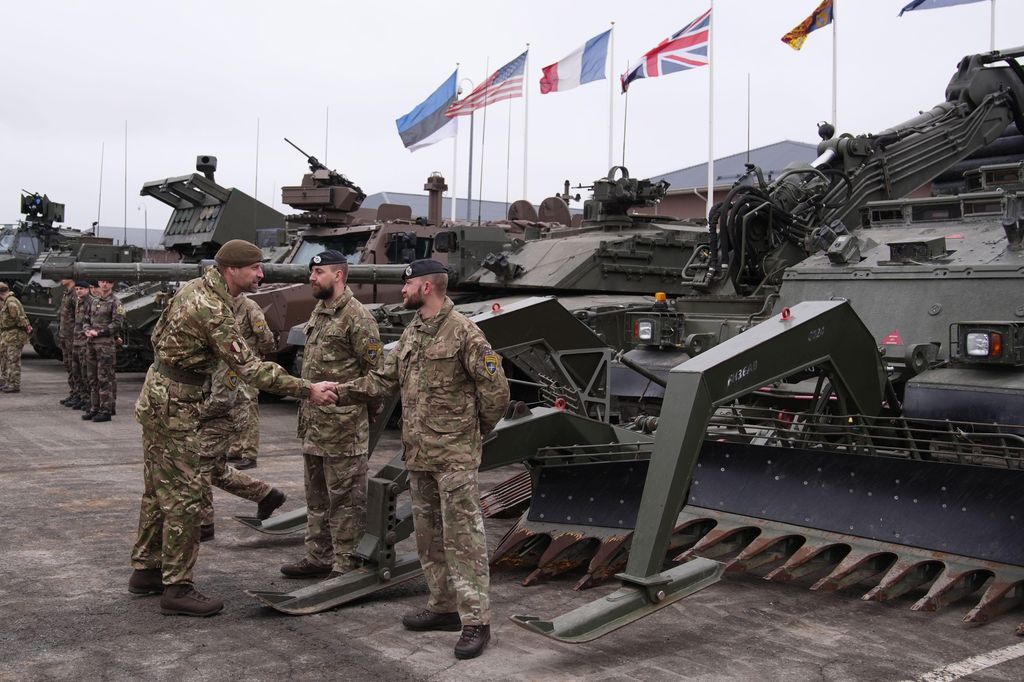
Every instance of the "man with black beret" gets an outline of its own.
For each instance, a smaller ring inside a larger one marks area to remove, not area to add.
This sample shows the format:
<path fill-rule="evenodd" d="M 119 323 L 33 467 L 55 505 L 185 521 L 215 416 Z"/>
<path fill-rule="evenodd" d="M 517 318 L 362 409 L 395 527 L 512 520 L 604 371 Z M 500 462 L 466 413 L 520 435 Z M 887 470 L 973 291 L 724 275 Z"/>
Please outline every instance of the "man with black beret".
<path fill-rule="evenodd" d="M 84 324 L 92 301 L 91 286 L 88 280 L 76 280 L 74 290 L 74 313 L 71 337 L 71 372 L 73 383 L 72 389 L 73 399 L 66 404 L 67 407 L 78 410 L 89 410 L 91 401 L 86 362 L 87 340 L 84 334 Z"/>
<path fill-rule="evenodd" d="M 307 508 L 306 555 L 300 561 L 282 566 L 280 571 L 287 577 L 298 578 L 336 576 L 359 566 L 353 554 L 364 528 L 367 482 L 369 427 L 366 405 L 318 407 L 302 401 L 298 413 L 298 435 L 302 440 Z M 373 317 L 353 295 L 346 283 L 348 264 L 345 255 L 335 250 L 327 250 L 311 257 L 309 282 L 318 301 L 305 328 L 306 338 L 302 367 L 302 377 L 309 380 L 342 382 L 360 378 L 379 365 L 382 349 L 378 327 Z"/>
<path fill-rule="evenodd" d="M 155 359 L 148 371 L 135 408 L 135 416 L 142 426 L 144 453 L 144 491 L 141 504 L 137 541 L 132 552 L 129 591 L 136 594 L 161 594 L 161 611 L 166 614 L 209 617 L 223 609 L 223 601 L 203 595 L 192 585 L 192 572 L 198 553 L 200 538 L 199 515 L 205 484 L 202 474 L 199 435 L 201 410 L 208 391 L 210 376 L 222 360 L 245 382 L 269 392 L 306 399 L 317 405 L 333 405 L 337 398 L 330 382 L 312 383 L 292 376 L 276 363 L 262 362 L 242 339 L 231 306 L 232 299 L 243 292 L 255 290 L 263 276 L 261 249 L 248 242 L 233 239 L 222 246 L 215 256 L 217 266 L 184 285 L 169 301 L 151 335 Z"/>
<path fill-rule="evenodd" d="M 404 615 L 403 625 L 410 630 L 462 630 L 454 651 L 456 658 L 473 658 L 481 653 L 490 639 L 489 578 L 487 552 L 477 477 L 482 447 L 482 435 L 490 432 L 506 411 L 510 392 L 498 355 L 493 352 L 482 332 L 473 322 L 453 309 L 453 303 L 446 295 L 448 276 L 445 265 L 430 259 L 414 261 L 406 268 L 402 292 L 404 306 L 418 313 L 380 367 L 361 379 L 338 385 L 339 404 L 354 404 L 381 399 L 397 389 L 401 391 L 404 457 L 409 480 L 417 548 L 431 596 L 425 610 Z"/>

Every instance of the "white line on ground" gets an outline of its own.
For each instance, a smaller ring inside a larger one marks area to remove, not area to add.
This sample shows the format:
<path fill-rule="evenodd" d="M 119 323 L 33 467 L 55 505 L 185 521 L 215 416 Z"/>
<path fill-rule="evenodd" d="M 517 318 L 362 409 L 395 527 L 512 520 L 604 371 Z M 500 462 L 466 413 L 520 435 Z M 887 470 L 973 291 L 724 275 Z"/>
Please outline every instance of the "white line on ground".
<path fill-rule="evenodd" d="M 975 672 L 1024 656 L 1024 642 L 974 656 L 964 660 L 941 667 L 917 677 L 914 681 L 903 681 L 906 682 L 952 682 Z"/>

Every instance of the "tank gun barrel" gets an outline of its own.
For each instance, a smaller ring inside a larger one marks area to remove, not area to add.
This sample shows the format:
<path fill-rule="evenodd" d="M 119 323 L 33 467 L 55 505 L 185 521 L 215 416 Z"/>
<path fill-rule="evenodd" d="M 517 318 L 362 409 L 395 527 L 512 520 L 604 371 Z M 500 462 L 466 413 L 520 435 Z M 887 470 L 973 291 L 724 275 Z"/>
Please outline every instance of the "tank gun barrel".
<path fill-rule="evenodd" d="M 184 281 L 201 276 L 205 270 L 216 263 L 211 260 L 205 260 L 198 263 L 65 263 L 43 264 L 41 271 L 43 277 L 54 280 L 65 279 L 105 279 L 132 283 L 154 281 Z M 354 284 L 401 284 L 406 265 L 384 265 L 354 264 L 349 266 L 347 281 Z M 281 264 L 263 263 L 264 283 L 307 283 L 310 269 L 304 264 Z"/>

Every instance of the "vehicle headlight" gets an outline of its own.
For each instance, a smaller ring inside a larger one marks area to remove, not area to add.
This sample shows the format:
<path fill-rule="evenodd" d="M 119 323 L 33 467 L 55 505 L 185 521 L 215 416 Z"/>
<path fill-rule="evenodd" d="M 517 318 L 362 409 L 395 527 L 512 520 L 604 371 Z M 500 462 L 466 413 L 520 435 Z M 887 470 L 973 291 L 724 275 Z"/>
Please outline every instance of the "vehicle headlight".
<path fill-rule="evenodd" d="M 966 341 L 967 355 L 974 357 L 999 357 L 1002 352 L 1002 338 L 1001 334 L 994 332 L 971 332 L 966 335 Z"/>
<path fill-rule="evenodd" d="M 653 322 L 649 320 L 640 320 L 637 325 L 637 337 L 643 341 L 651 341 L 653 338 Z"/>

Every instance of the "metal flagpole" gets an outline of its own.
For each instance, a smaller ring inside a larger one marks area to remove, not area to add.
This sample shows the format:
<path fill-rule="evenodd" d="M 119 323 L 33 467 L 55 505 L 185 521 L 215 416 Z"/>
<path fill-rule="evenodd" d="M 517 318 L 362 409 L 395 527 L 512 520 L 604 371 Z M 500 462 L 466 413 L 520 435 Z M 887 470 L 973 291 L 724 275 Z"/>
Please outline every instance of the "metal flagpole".
<path fill-rule="evenodd" d="M 624 97 L 624 106 L 622 142 L 622 151 L 621 164 L 624 168 L 626 165 L 625 157 L 626 149 L 626 138 L 628 114 L 628 89 L 623 93 Z M 626 70 L 629 70 L 629 62 L 627 59 L 626 64 Z"/>
<path fill-rule="evenodd" d="M 608 136 L 608 166 L 609 170 L 614 164 L 613 159 L 613 137 L 614 115 L 614 80 L 609 72 L 609 99 L 608 122 L 609 133 Z M 609 49 L 608 70 L 611 71 L 614 63 L 614 28 L 615 22 L 611 21 L 611 31 L 609 37 Z"/>
<path fill-rule="evenodd" d="M 479 225 L 482 221 L 482 192 L 484 172 L 485 145 L 486 143 L 486 125 L 490 90 L 488 85 L 484 91 L 484 101 L 483 105 L 484 110 L 482 127 L 481 142 L 481 155 L 478 188 L 478 211 L 477 224 Z M 485 73 L 489 71 L 489 55 L 485 61 Z M 488 80 L 491 78 L 488 72 Z"/>
<path fill-rule="evenodd" d="M 327 106 L 325 112 L 325 146 L 324 153 L 323 162 L 326 166 L 327 161 L 328 149 L 329 120 L 329 106 Z"/>
<path fill-rule="evenodd" d="M 467 222 L 471 222 L 472 191 L 473 161 L 474 131 L 474 124 L 475 114 L 471 109 L 470 118 L 470 137 L 469 152 L 468 177 L 467 204 L 467 213 L 466 218 Z"/>
<path fill-rule="evenodd" d="M 259 161 L 259 149 L 260 127 L 260 119 L 257 117 L 255 153 L 255 163 L 254 186 L 254 190 L 253 197 L 258 200 L 258 183 Z"/>
<path fill-rule="evenodd" d="M 527 199 L 528 193 L 527 187 L 528 177 L 528 117 L 529 95 L 529 89 L 527 81 L 529 72 L 529 52 L 530 44 L 526 42 L 526 59 L 524 65 L 524 134 L 523 157 L 523 181 L 522 198 Z"/>
<path fill-rule="evenodd" d="M 505 209 L 507 215 L 509 203 L 510 164 L 511 160 L 511 146 L 512 100 L 509 98 L 507 112 L 508 116 L 507 127 L 506 165 Z"/>
<path fill-rule="evenodd" d="M 127 182 L 128 136 L 128 123 L 126 119 L 125 123 L 124 150 L 124 199 L 123 206 L 124 218 L 123 216 L 124 233 L 123 244 L 127 245 Z"/>
<path fill-rule="evenodd" d="M 994 51 L 996 48 L 996 40 L 995 36 L 996 26 L 996 0 L 991 0 L 990 13 L 990 49 Z"/>
<path fill-rule="evenodd" d="M 102 200 L 102 194 L 103 172 L 104 162 L 105 142 L 101 142 L 101 157 L 99 177 L 99 185 L 98 200 L 97 213 L 95 227 L 93 232 L 93 236 L 98 236 L 98 231 L 100 223 Z"/>
<path fill-rule="evenodd" d="M 837 53 L 838 31 L 838 19 L 836 10 L 836 6 L 839 4 L 838 0 L 833 0 L 832 9 L 833 40 L 832 51 L 832 123 L 837 134 L 839 132 L 837 116 Z"/>
<path fill-rule="evenodd" d="M 714 52 L 715 45 L 714 16 L 714 2 L 711 0 L 711 6 L 709 18 L 709 78 L 708 101 L 708 121 L 709 125 L 708 140 L 707 188 L 706 215 L 710 215 L 714 200 L 714 110 L 714 67 L 715 63 Z"/>
<path fill-rule="evenodd" d="M 458 155 L 458 120 L 456 117 L 453 122 L 456 127 L 455 135 L 453 138 L 453 146 L 452 179 L 450 184 L 451 190 L 451 221 L 455 222 L 457 218 L 457 173 L 458 165 L 457 161 Z M 456 81 L 457 85 L 456 102 L 458 98 L 459 88 L 458 70 L 459 63 L 456 63 Z"/>

